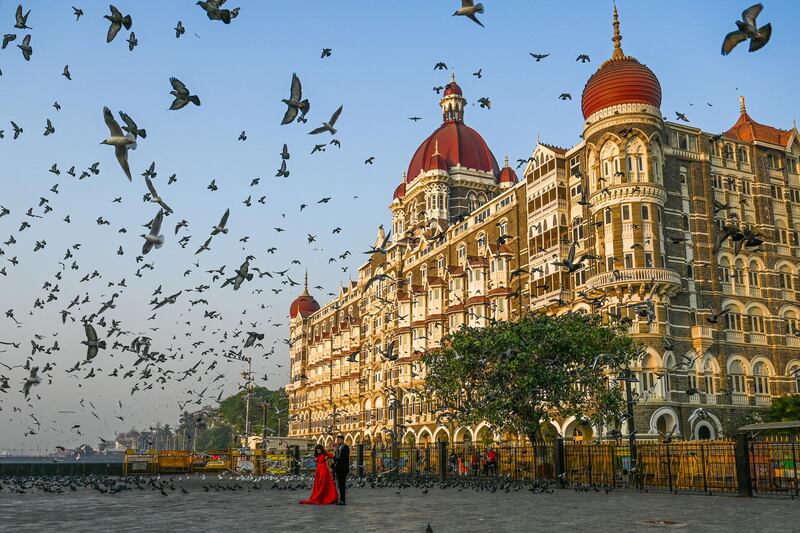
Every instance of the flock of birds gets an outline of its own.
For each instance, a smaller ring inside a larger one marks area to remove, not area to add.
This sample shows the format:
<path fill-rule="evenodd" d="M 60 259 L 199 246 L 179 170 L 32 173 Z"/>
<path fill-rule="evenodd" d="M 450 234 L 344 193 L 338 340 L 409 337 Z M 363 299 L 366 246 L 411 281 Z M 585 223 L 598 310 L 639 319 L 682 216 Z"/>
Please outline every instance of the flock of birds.
<path fill-rule="evenodd" d="M 301 285 L 288 274 L 300 261 L 295 259 L 278 271 L 258 265 L 258 256 L 249 253 L 232 264 L 204 270 L 206 280 L 194 286 L 169 290 L 153 280 L 150 320 L 154 321 L 171 306 L 187 304 L 187 312 L 198 306 L 203 310 L 201 330 L 218 339 L 219 347 L 206 340 L 191 341 L 192 351 L 180 349 L 177 331 L 165 337 L 157 325 L 143 331 L 128 330 L 122 321 L 110 317 L 127 288 L 127 275 L 142 279 L 156 273 L 155 261 L 146 262 L 174 236 L 182 249 L 192 240 L 187 219 L 169 222 L 179 216 L 169 205 L 169 187 L 179 179 L 174 173 L 165 182 L 158 182 L 155 161 L 141 174 L 143 200 L 158 210 L 147 215 L 140 251 L 133 255 L 132 270 L 115 281 L 106 281 L 112 274 L 87 265 L 80 259 L 82 243 L 69 244 L 51 277 L 42 281 L 43 294 L 34 300 L 28 316 L 53 307 L 63 326 L 75 324 L 83 329 L 85 357 L 63 372 L 80 381 L 105 376 L 126 381 L 131 395 L 191 379 L 197 383 L 177 405 L 183 411 L 189 403 L 198 405 L 215 400 L 208 388 L 217 387 L 216 401 L 222 399 L 224 372 L 216 368 L 220 359 L 241 364 L 259 356 L 266 361 L 277 352 L 278 339 L 268 347 L 263 344 L 265 327 L 288 329 L 286 322 L 239 319 L 237 328 L 227 329 L 213 323 L 222 319 L 221 313 L 212 308 L 203 294 L 213 289 L 237 291 L 266 276 L 278 285 L 268 289 L 274 294 Z M 49 357 L 61 350 L 56 333 L 37 332 L 26 342 L 6 337 L 13 327 L 22 327 L 22 311 L 11 308 L 4 312 L 6 323 L 0 341 L 0 355 L 11 350 L 20 355 L 30 345 L 30 354 L 18 366 L 0 362 L 0 397 L 14 390 L 17 383 L 29 409 L 29 423 L 25 436 L 37 436 L 43 429 L 35 413 L 33 400 L 42 399 L 38 392 L 44 383 L 52 384 L 58 364 Z M 34 205 L 22 210 L 0 205 L 0 219 L 18 217 L 18 229 L 0 246 L 0 277 L 8 277 L 25 259 L 13 253 L 17 238 L 25 230 L 37 231 L 40 221 L 54 212 L 61 183 L 57 183 Z M 147 130 L 125 111 L 102 107 L 102 118 L 110 133 L 100 144 L 112 147 L 122 173 L 130 182 L 134 182 L 131 151 L 147 138 Z M 760 3 L 744 11 L 737 30 L 726 37 L 723 52 L 728 53 L 739 43 L 749 38 L 751 52 L 765 46 L 771 35 L 771 25 L 758 27 L 755 20 L 763 8 Z M 286 109 L 279 125 L 306 124 L 312 108 L 297 74 L 292 74 L 287 97 L 281 100 Z M 14 32 L 3 34 L 2 49 L 16 41 L 25 62 L 35 58 L 32 42 L 34 16 L 20 4 L 15 11 Z M 109 23 L 105 42 L 112 43 L 123 30 L 128 32 L 127 45 L 131 52 L 138 44 L 132 16 L 112 5 L 103 17 Z M 327 137 L 327 142 L 313 144 L 312 154 L 333 146 L 341 148 L 338 125 L 343 109 L 342 104 L 307 133 L 315 138 Z M 168 110 L 178 111 L 190 106 L 202 107 L 201 98 L 177 77 L 170 77 Z M 211 251 L 212 240 L 226 237 L 237 214 L 227 207 L 193 254 L 197 256 Z M 240 8 L 227 9 L 225 0 L 196 1 L 209 20 L 230 24 L 240 15 Z M 719 236 L 719 245 L 730 237 L 740 246 L 755 246 L 763 236 L 738 231 L 732 226 Z M 477 15 L 485 12 L 482 4 L 464 0 L 453 16 L 463 16 L 483 26 Z M 101 174 L 98 161 L 81 170 L 72 165 L 64 174 L 80 181 Z M 574 243 L 569 256 L 559 260 L 556 264 L 571 271 L 596 258 L 590 255 L 574 258 Z M 284 142 L 280 154 L 276 178 L 289 178 L 290 149 Z M 96 295 L 85 289 L 73 297 L 61 297 L 62 285 L 73 287 L 73 283 L 98 285 Z M 652 320 L 653 303 L 633 304 L 635 312 Z M 245 207 L 266 203 L 266 196 L 250 195 L 242 202 Z M 312 205 L 323 207 L 333 199 L 326 196 L 300 205 L 300 212 Z M 48 248 L 46 235 L 36 238 L 33 254 Z M 328 264 L 347 260 L 351 253 L 350 249 L 328 258 Z M 187 359 L 193 362 L 183 371 L 172 370 L 167 365 Z M 19 140 L 26 130 L 12 120 L 13 140 Z M 94 363 L 99 353 L 111 352 L 102 369 Z M 43 136 L 56 135 L 54 123 L 47 118 Z M 77 24 L 86 14 L 82 7 L 71 7 Z M 491 109 L 492 101 L 486 96 L 476 100 L 480 108 Z M 176 39 L 187 33 L 182 20 L 174 28 Z M 383 243 L 364 253 L 385 253 L 388 235 Z M 535 62 L 544 61 L 551 54 L 529 52 Z M 199 258 L 184 273 L 185 278 L 201 267 Z M 325 60 L 333 56 L 333 48 L 323 48 L 319 58 Z M 67 81 L 73 81 L 69 65 L 65 65 L 61 74 Z M 63 173 L 55 162 L 48 171 L 58 178 Z M 99 228 L 112 223 L 101 215 L 95 221 Z M 574 60 L 585 64 L 592 60 L 583 52 Z M 214 178 L 205 189 L 213 193 L 219 189 Z M 308 245 L 315 245 L 319 234 L 307 234 Z M 115 364 L 110 361 L 116 353 L 129 360 Z M 446 62 L 436 62 L 434 70 L 448 70 Z M 383 354 L 390 360 L 394 355 L 392 343 Z M 82 436 L 79 424 L 72 428 L 73 436 Z M 248 140 L 244 129 L 237 138 L 241 143 Z M 374 164 L 375 156 L 365 158 L 364 165 Z M 20 367 L 24 375 L 18 378 L 11 373 Z M 130 252 L 119 246 L 117 255 L 124 256 Z M 558 97 L 562 100 L 573 99 L 566 91 Z M 258 295 L 265 291 L 259 285 L 251 290 Z M 251 236 L 243 235 L 239 240 L 245 246 Z M 343 229 L 335 226 L 330 233 L 337 236 Z M 287 231 L 284 226 L 274 226 L 275 233 Z M 256 188 L 261 178 L 254 178 L 249 185 Z M 269 247 L 266 254 L 277 254 L 277 247 Z M 14 405 L 12 417 L 23 410 Z M 414 115 L 408 119 L 416 123 L 422 118 Z M 482 68 L 472 74 L 482 79 Z M 62 105 L 55 101 L 53 106 L 58 112 Z M 677 113 L 679 119 L 689 121 L 684 114 Z M 118 418 L 123 421 L 121 400 Z M 432 88 L 439 95 L 444 86 Z M 41 356 L 49 359 L 42 364 L 37 361 Z M 90 413 L 100 419 L 93 405 Z M 112 203 L 122 203 L 122 197 L 116 197 Z M 120 227 L 118 233 L 127 233 L 127 228 Z M 67 213 L 62 222 L 71 223 Z M 530 159 L 518 159 L 518 166 Z M 27 32 L 20 38 L 16 30 Z M 289 346 L 289 338 L 279 342 Z M 367 286 L 379 279 L 373 276 Z"/>

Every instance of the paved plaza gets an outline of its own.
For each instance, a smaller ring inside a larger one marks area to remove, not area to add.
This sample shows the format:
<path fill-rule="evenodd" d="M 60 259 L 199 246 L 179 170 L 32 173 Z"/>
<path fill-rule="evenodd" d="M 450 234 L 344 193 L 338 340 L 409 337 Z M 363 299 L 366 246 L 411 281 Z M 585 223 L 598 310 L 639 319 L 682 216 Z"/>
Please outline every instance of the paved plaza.
<path fill-rule="evenodd" d="M 668 529 L 704 532 L 789 532 L 800 520 L 800 500 L 769 498 L 743 498 L 732 496 L 679 495 L 627 491 L 579 493 L 573 490 L 556 490 L 551 493 L 532 493 L 525 488 L 507 493 L 433 487 L 425 495 L 422 489 L 386 487 L 377 489 L 353 487 L 348 493 L 348 506 L 301 506 L 297 502 L 308 495 L 309 490 L 270 490 L 272 482 L 266 481 L 255 491 L 251 482 L 237 481 L 241 489 L 234 491 L 205 491 L 203 487 L 211 482 L 236 486 L 233 480 L 220 481 L 216 478 L 181 480 L 175 477 L 175 489 L 166 488 L 167 497 L 158 490 L 135 490 L 112 494 L 102 494 L 93 489 L 81 488 L 61 494 L 50 494 L 34 489 L 23 494 L 11 493 L 6 486 L 0 493 L 0 530 L 17 533 L 51 531 L 96 531 L 289 532 L 355 531 L 360 532 L 424 532 L 428 522 L 435 533 L 452 532 L 593 531 L 656 531 Z"/>

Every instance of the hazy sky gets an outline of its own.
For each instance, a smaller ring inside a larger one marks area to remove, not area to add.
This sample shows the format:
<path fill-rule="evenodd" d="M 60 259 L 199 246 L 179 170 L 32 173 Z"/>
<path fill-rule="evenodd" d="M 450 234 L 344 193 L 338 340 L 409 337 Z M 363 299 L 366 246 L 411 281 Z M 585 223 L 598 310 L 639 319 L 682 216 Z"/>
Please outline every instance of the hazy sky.
<path fill-rule="evenodd" d="M 0 362 L 10 366 L 24 363 L 36 333 L 46 347 L 58 340 L 61 351 L 34 355 L 34 365 L 55 364 L 48 380 L 33 389 L 30 406 L 20 393 L 24 370 L 0 368 L 12 388 L 0 396 L 0 449 L 69 446 L 113 437 L 115 431 L 177 421 L 178 404 L 208 386 L 207 399 L 235 392 L 242 367 L 201 351 L 213 347 L 219 353 L 243 339 L 223 339 L 222 331 L 254 330 L 266 333 L 265 350 L 252 349 L 254 372 L 274 388 L 287 382 L 287 310 L 299 290 L 264 276 L 234 292 L 204 272 L 227 264 L 226 274 L 236 269 L 248 253 L 256 257 L 251 266 L 272 271 L 288 269 L 293 280 L 301 281 L 306 267 L 320 304 L 348 278 L 341 266 L 354 273 L 379 224 L 389 222 L 388 205 L 415 148 L 442 121 L 433 86 L 447 83 L 450 72 L 432 70 L 439 60 L 455 71 L 469 104 L 464 120 L 482 134 L 499 161 L 529 156 L 539 133 L 543 141 L 571 147 L 581 132 L 580 95 L 585 81 L 611 53 L 611 1 L 485 1 L 484 28 L 453 14 L 459 1 L 347 2 L 228 0 L 242 12 L 230 25 L 210 21 L 194 1 L 116 1 L 122 13 L 131 13 L 139 47 L 128 52 L 126 30 L 106 45 L 108 2 L 78 0 L 70 2 L 28 1 L 30 31 L 13 29 L 16 2 L 0 1 L 0 32 L 19 35 L 0 55 L 0 130 L 0 204 L 13 212 L 0 220 L 0 243 L 13 234 L 16 244 L 1 244 L 0 311 L 13 309 L 21 327 L 0 313 L 0 341 L 21 343 L 20 349 L 0 345 Z M 747 4 L 724 1 L 648 2 L 619 0 L 623 50 L 648 65 L 661 80 L 664 115 L 685 112 L 694 125 L 713 132 L 726 130 L 738 117 L 738 94 L 746 94 L 749 113 L 759 122 L 789 128 L 798 108 L 798 2 L 768 2 L 759 22 L 773 24 L 773 40 L 761 51 L 748 55 L 745 44 L 728 57 L 720 56 L 721 41 Z M 131 395 L 134 378 L 120 379 L 136 359 L 131 353 L 108 349 L 72 375 L 64 372 L 86 356 L 80 321 L 61 324 L 60 313 L 77 294 L 91 301 L 70 311 L 76 319 L 97 311 L 112 292 L 120 292 L 116 307 L 103 316 L 122 320 L 122 330 L 151 335 L 154 349 L 184 357 L 162 366 L 180 373 L 201 360 L 199 375 Z M 176 213 L 165 219 L 166 245 L 144 257 L 155 268 L 135 277 L 143 227 L 158 210 L 141 199 L 146 190 L 141 173 L 155 160 L 158 174 L 154 184 Z M 135 181 L 129 183 L 116 162 L 112 148 L 98 144 L 109 134 L 102 117 L 102 106 L 129 113 L 148 134 L 129 155 Z M 279 126 L 293 71 L 298 74 L 311 105 L 308 123 Z M 55 277 L 68 246 L 83 243 L 74 254 L 79 270 L 64 269 L 56 300 L 30 314 L 35 299 L 48 297 L 42 285 Z M 338 124 L 341 145 L 310 156 L 314 142 L 329 142 L 331 135 L 307 135 L 342 103 L 345 107 Z M 178 76 L 203 103 L 170 112 L 169 76 Z M 165 295 L 184 290 L 177 303 L 159 311 L 156 321 L 149 321 L 151 293 L 161 284 Z M 214 237 L 210 252 L 192 255 L 228 206 L 230 234 Z M 289 179 L 274 178 L 284 141 L 291 151 Z M 190 244 L 181 250 L 173 229 L 180 219 L 189 221 Z M 99 161 L 100 174 L 80 181 L 65 174 L 73 164 L 78 172 Z M 205 298 L 224 318 L 203 321 L 204 304 L 190 307 L 189 299 Z M 29 31 L 34 55 L 27 63 L 16 46 Z M 42 196 L 54 210 L 40 219 L 24 216 L 30 206 L 40 216 Z M 11 140 L 10 119 L 25 129 L 19 140 Z M 491 111 L 471 105 L 481 96 L 492 98 Z M 184 291 L 202 284 L 213 286 L 201 295 Z M 534 63 L 529 52 L 551 53 L 545 61 Z M 180 19 L 187 33 L 177 40 L 173 28 Z M 86 13 L 77 23 L 71 12 L 73 3 Z M 103 276 L 84 283 L 79 280 L 96 269 Z M 347 261 L 327 262 L 347 250 L 353 252 Z M 334 48 L 332 58 L 319 59 L 322 47 Z M 47 247 L 34 254 L 34 241 L 45 239 Z M 48 117 L 57 131 L 42 136 Z M 575 62 L 579 53 L 591 55 L 591 63 Z M 562 91 L 572 93 L 572 102 L 556 99 Z M 276 352 L 267 359 L 261 357 L 275 342 Z M 167 186 L 167 177 L 175 172 L 179 182 Z M 60 75 L 68 63 L 72 82 Z M 247 142 L 236 141 L 241 130 L 247 130 Z M 126 278 L 127 288 L 107 286 Z M 323 196 L 333 197 L 328 205 L 315 203 Z M 308 233 L 318 235 L 316 244 L 308 245 Z M 47 172 L 57 162 L 61 176 Z M 107 375 L 122 364 L 119 378 Z M 205 189 L 215 178 L 219 191 Z M 216 358 L 218 368 L 202 374 Z M 82 379 L 94 367 L 97 378 Z M 97 226 L 100 215 L 112 224 Z M 241 203 L 252 194 L 252 208 Z M 481 67 L 483 79 L 470 76 Z M 23 219 L 32 227 L 19 232 Z M 82 436 L 69 429 L 79 423 Z M 30 427 L 39 434 L 23 436 Z"/>

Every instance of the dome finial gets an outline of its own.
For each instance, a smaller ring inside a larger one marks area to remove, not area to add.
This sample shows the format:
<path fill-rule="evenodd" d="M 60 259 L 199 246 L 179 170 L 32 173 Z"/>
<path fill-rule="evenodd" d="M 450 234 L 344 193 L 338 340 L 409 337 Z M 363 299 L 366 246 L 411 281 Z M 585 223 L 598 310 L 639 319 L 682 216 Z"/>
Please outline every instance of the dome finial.
<path fill-rule="evenodd" d="M 451 71 L 451 82 L 455 83 L 456 81 L 455 72 L 453 71 L 455 70 Z"/>
<path fill-rule="evenodd" d="M 505 167 L 509 167 L 510 166 L 509 161 L 509 156 L 506 154 L 504 158 L 504 165 Z"/>
<path fill-rule="evenodd" d="M 746 108 L 745 97 L 742 95 L 739 96 L 740 109 L 740 113 L 743 115 L 747 113 Z"/>
<path fill-rule="evenodd" d="M 439 151 L 439 146 L 438 137 L 435 141 L 435 150 L 433 155 L 436 156 L 437 156 L 441 155 Z"/>
<path fill-rule="evenodd" d="M 306 269 L 305 273 L 304 286 L 304 290 L 303 294 L 306 295 L 308 295 L 308 274 Z"/>
<path fill-rule="evenodd" d="M 612 40 L 614 43 L 614 49 L 612 55 L 612 59 L 617 60 L 625 59 L 624 53 L 621 47 L 622 38 L 619 27 L 619 20 L 617 8 L 614 2 L 613 20 L 614 34 Z"/>

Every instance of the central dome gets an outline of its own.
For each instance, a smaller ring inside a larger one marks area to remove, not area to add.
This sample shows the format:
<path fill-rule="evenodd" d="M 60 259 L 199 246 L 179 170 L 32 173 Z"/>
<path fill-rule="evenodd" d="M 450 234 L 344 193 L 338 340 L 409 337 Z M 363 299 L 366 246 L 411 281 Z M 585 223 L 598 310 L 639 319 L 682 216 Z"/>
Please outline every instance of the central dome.
<path fill-rule="evenodd" d="M 626 104 L 645 104 L 660 108 L 662 95 L 660 83 L 653 72 L 634 58 L 624 54 L 621 47 L 622 38 L 619 31 L 618 13 L 615 6 L 614 11 L 614 49 L 611 60 L 604 62 L 601 66 L 587 82 L 584 88 L 582 98 L 582 112 L 585 119 L 596 112 L 615 105 Z"/>
<path fill-rule="evenodd" d="M 460 121 L 452 120 L 444 123 L 426 139 L 421 144 L 414 154 L 408 168 L 406 182 L 410 183 L 422 172 L 435 169 L 439 166 L 438 161 L 443 160 L 447 169 L 460 165 L 467 168 L 492 173 L 496 176 L 500 171 L 495 157 L 480 134 Z M 433 157 L 438 153 L 442 159 Z"/>

